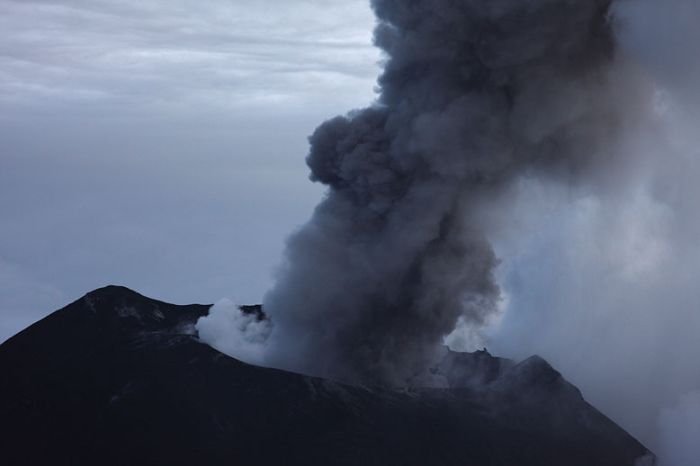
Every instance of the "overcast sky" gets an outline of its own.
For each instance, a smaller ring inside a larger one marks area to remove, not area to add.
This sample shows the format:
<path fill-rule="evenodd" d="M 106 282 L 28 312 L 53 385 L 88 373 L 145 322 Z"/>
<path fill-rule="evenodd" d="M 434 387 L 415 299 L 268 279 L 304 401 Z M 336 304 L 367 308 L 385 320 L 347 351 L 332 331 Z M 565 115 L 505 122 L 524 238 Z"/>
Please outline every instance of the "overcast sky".
<path fill-rule="evenodd" d="M 107 284 L 123 284 L 150 296 L 177 303 L 212 302 L 228 295 L 244 302 L 259 302 L 271 282 L 271 274 L 280 258 L 285 236 L 308 218 L 323 191 L 306 179 L 307 137 L 323 119 L 372 102 L 380 54 L 371 44 L 373 17 L 366 0 L 232 0 L 0 0 L 0 241 L 0 341 L 88 291 Z"/>

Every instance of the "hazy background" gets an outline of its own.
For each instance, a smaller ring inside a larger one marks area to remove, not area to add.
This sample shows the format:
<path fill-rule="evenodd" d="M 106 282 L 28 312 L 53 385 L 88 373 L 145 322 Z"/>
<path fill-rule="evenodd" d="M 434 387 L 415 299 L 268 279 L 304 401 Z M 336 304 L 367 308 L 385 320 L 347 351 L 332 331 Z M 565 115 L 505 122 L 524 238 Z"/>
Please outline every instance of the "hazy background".
<path fill-rule="evenodd" d="M 324 119 L 371 102 L 380 54 L 370 45 L 374 19 L 366 0 L 235 0 L 126 1 L 102 0 L 0 0 L 0 241 L 0 341 L 88 291 L 107 284 L 124 284 L 152 297 L 175 302 L 209 302 L 234 294 L 240 300 L 258 303 L 268 286 L 287 233 L 306 220 L 322 192 L 306 178 L 307 135 Z"/>

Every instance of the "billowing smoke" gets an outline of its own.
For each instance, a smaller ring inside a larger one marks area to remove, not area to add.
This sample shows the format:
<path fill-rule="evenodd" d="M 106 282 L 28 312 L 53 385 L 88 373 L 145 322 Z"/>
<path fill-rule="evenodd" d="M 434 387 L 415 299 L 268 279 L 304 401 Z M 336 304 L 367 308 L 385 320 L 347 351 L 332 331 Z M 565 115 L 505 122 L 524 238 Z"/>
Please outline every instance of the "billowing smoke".
<path fill-rule="evenodd" d="M 696 49 L 700 39 L 700 2 L 687 0 L 373 0 L 378 19 L 376 41 L 386 54 L 376 105 L 324 123 L 311 138 L 310 166 L 313 180 L 328 185 L 327 195 L 308 224 L 290 238 L 283 268 L 264 305 L 274 324 L 230 333 L 232 339 L 254 340 L 256 362 L 346 380 L 404 384 L 421 374 L 445 341 L 461 350 L 485 343 L 499 354 L 517 359 L 540 353 L 580 387 L 590 401 L 661 455 L 661 466 L 699 464 L 700 374 L 694 357 L 700 348 L 700 289 L 696 284 L 700 263 L 700 162 L 700 57 Z"/>
<path fill-rule="evenodd" d="M 632 79 L 617 58 L 610 16 L 610 0 L 373 0 L 377 18 L 376 43 L 386 54 L 385 70 L 379 80 L 379 98 L 374 106 L 323 123 L 310 138 L 311 150 L 307 160 L 312 180 L 328 185 L 327 196 L 317 208 L 310 222 L 289 239 L 285 263 L 263 305 L 275 324 L 266 353 L 267 364 L 345 380 L 403 384 L 423 371 L 457 323 L 479 330 L 498 314 L 501 293 L 494 277 L 498 262 L 482 224 L 484 206 L 503 195 L 516 179 L 549 178 L 577 185 L 599 176 L 600 167 L 615 167 L 618 136 L 631 121 L 624 113 L 645 103 L 639 98 L 641 83 Z"/>

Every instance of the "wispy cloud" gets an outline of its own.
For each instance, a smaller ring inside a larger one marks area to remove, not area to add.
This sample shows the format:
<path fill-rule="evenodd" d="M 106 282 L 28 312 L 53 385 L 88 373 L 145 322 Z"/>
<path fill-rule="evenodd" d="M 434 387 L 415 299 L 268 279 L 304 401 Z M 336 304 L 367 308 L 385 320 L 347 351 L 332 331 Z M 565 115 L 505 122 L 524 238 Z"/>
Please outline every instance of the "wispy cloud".
<path fill-rule="evenodd" d="M 308 0 L 291 2 L 247 1 L 226 2 L 184 0 L 175 5 L 166 1 L 141 2 L 28 0 L 4 2 L 0 7 L 0 29 L 4 30 L 0 53 L 0 99 L 26 105 L 36 100 L 53 100 L 79 102 L 128 101 L 132 104 L 142 106 L 174 101 L 225 106 L 303 105 L 328 91 L 361 93 L 367 98 L 367 84 L 376 74 L 377 51 L 371 47 L 372 16 L 364 2 L 316 1 Z"/>

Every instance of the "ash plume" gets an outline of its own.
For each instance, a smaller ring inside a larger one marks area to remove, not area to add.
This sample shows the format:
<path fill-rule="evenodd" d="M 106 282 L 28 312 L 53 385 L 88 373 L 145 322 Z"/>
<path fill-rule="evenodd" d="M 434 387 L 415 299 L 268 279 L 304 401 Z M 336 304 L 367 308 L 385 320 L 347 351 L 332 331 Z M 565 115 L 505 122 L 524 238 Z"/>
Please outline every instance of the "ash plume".
<path fill-rule="evenodd" d="M 460 323 L 478 329 L 498 312 L 500 293 L 494 274 L 498 262 L 480 221 L 480 210 L 518 178 L 532 176 L 581 182 L 614 157 L 612 147 L 623 124 L 619 100 L 634 93 L 629 84 L 620 85 L 615 55 L 615 41 L 609 18 L 610 0 L 372 0 L 378 21 L 374 41 L 386 53 L 385 69 L 379 80 L 379 97 L 374 105 L 324 122 L 310 138 L 311 148 L 307 159 L 312 180 L 328 186 L 327 194 L 310 221 L 290 238 L 276 284 L 263 303 L 274 324 L 265 358 L 268 365 L 345 380 L 403 385 L 430 365 L 444 338 Z"/>

